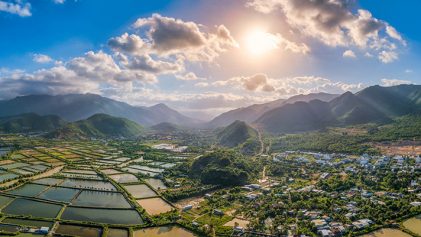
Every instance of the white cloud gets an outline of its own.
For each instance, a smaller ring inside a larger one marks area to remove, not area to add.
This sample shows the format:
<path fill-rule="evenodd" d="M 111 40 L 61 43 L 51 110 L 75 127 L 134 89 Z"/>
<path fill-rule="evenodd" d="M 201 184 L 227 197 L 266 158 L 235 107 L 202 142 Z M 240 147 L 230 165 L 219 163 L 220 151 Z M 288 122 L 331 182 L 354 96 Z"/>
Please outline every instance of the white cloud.
<path fill-rule="evenodd" d="M 398 58 L 397 47 L 395 42 L 405 46 L 407 44 L 397 30 L 384 21 L 375 18 L 369 11 L 362 9 L 354 10 L 356 6 L 349 1 L 339 0 L 248 0 L 245 5 L 266 14 L 273 13 L 275 14 L 280 13 L 284 16 L 278 18 L 281 20 L 285 19 L 291 30 L 300 32 L 302 34 L 320 41 L 329 46 L 334 47 L 349 47 L 353 46 L 365 51 L 379 54 L 379 58 L 382 62 L 386 62 L 380 54 L 386 50 L 390 55 L 393 51 L 394 60 Z"/>
<path fill-rule="evenodd" d="M 194 84 L 195 86 L 205 88 L 229 89 L 231 91 L 236 91 L 239 93 L 244 90 L 248 91 L 252 91 L 257 94 L 264 93 L 261 95 L 277 95 L 285 98 L 291 96 L 299 94 L 304 94 L 321 92 L 332 93 L 342 93 L 348 91 L 354 92 L 362 89 L 366 86 L 361 83 L 352 83 L 336 82 L 326 78 L 314 76 L 304 76 L 288 78 L 269 78 L 266 74 L 261 73 L 250 76 L 235 77 L 225 80 L 215 81 L 211 83 L 206 82 Z"/>
<path fill-rule="evenodd" d="M 108 44 L 113 50 L 124 53 L 137 54 L 143 54 L 146 52 L 143 50 L 145 46 L 145 42 L 138 35 L 134 34 L 132 34 L 124 33 L 124 34 L 118 37 L 114 37 L 109 40 Z"/>
<path fill-rule="evenodd" d="M 0 1 L 0 11 L 6 12 L 8 13 L 17 15 L 21 17 L 27 17 L 32 15 L 31 11 L 31 7 L 30 3 L 21 3 L 21 1 L 16 1 L 16 3 L 13 3 L 4 1 Z"/>
<path fill-rule="evenodd" d="M 52 1 L 56 4 L 61 4 L 65 3 L 66 0 L 54 0 Z"/>
<path fill-rule="evenodd" d="M 378 56 L 379 60 L 383 62 L 384 63 L 390 63 L 398 59 L 398 54 L 396 52 L 392 51 L 381 51 Z"/>
<path fill-rule="evenodd" d="M 404 84 L 411 84 L 412 82 L 408 80 L 391 79 L 387 79 L 386 78 L 379 80 L 381 81 L 381 85 L 384 86 L 388 87 L 393 86 Z"/>
<path fill-rule="evenodd" d="M 347 50 L 343 53 L 343 57 L 346 58 L 356 58 L 356 57 L 355 53 L 351 50 Z"/>
<path fill-rule="evenodd" d="M 149 54 L 156 54 L 160 56 L 177 55 L 184 55 L 190 61 L 201 61 L 210 62 L 228 49 L 239 46 L 238 44 L 231 35 L 229 30 L 225 26 L 221 25 L 215 27 L 212 32 L 203 31 L 199 25 L 191 21 L 187 22 L 180 19 L 165 17 L 155 13 L 152 17 L 146 18 L 140 18 L 133 24 L 133 28 L 146 31 L 147 38 L 142 41 L 148 42 L 142 49 L 147 50 Z"/>
<path fill-rule="evenodd" d="M 45 64 L 43 63 L 48 63 L 52 62 L 53 59 L 49 56 L 44 54 L 34 54 L 33 57 L 33 61 L 38 63 Z"/>
<path fill-rule="evenodd" d="M 205 80 L 205 78 L 201 78 L 196 75 L 196 74 L 192 72 L 189 72 L 183 75 L 176 75 L 176 78 L 179 80 L 188 81 Z"/>

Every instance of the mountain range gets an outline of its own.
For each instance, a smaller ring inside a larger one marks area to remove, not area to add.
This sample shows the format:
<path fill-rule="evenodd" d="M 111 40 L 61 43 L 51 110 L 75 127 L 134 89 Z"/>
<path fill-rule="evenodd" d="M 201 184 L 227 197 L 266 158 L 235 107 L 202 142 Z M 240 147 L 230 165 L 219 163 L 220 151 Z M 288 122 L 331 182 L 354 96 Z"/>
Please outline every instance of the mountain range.
<path fill-rule="evenodd" d="M 126 118 L 136 122 L 145 126 L 152 126 L 164 122 L 168 122 L 180 125 L 187 125 L 198 124 L 197 120 L 185 116 L 163 104 L 158 104 L 150 107 L 140 106 L 133 106 L 126 103 L 117 101 L 94 94 L 71 94 L 67 95 L 58 95 L 54 96 L 48 95 L 33 95 L 17 97 L 13 99 L 9 100 L 0 101 L 0 117 L 13 116 L 28 113 L 35 113 L 39 115 L 57 115 L 63 119 L 71 122 L 86 119 L 96 114 L 107 114 L 113 116 Z"/>
<path fill-rule="evenodd" d="M 288 104 L 294 103 L 300 101 L 306 102 L 317 99 L 323 101 L 329 101 L 339 96 L 340 95 L 335 94 L 321 93 L 314 93 L 306 95 L 298 95 L 291 97 L 288 99 L 280 99 L 270 102 L 262 104 L 256 104 L 246 107 L 236 109 L 223 113 L 216 117 L 206 124 L 206 127 L 212 128 L 223 127 L 227 126 L 232 123 L 238 120 L 244 121 L 248 123 L 252 123 L 264 114 L 269 111 L 282 106 Z"/>
<path fill-rule="evenodd" d="M 188 117 L 162 104 L 149 107 L 139 106 L 134 106 L 97 95 L 89 94 L 78 94 L 51 96 L 47 95 L 33 95 L 17 97 L 13 99 L 0 101 L 0 132 L 49 132 L 65 128 L 68 132 L 80 134 L 77 130 L 85 130 L 81 136 L 101 135 L 102 131 L 92 131 L 92 124 L 105 128 L 105 123 L 110 123 L 122 129 L 130 128 L 134 130 L 134 134 L 124 130 L 121 134 L 114 132 L 110 126 L 104 133 L 113 136 L 134 136 L 141 130 L 140 125 L 144 127 L 150 127 L 149 131 L 161 132 L 170 132 L 181 128 L 196 127 L 214 129 L 220 127 L 226 127 L 231 124 L 241 127 L 237 119 L 269 133 L 291 133 L 322 129 L 331 126 L 344 126 L 368 123 L 387 123 L 400 116 L 418 114 L 421 110 L 421 85 L 401 85 L 390 87 L 372 86 L 355 93 L 347 92 L 341 95 L 321 93 L 295 96 L 285 100 L 282 99 L 263 104 L 258 104 L 229 111 L 218 116 L 209 122 L 203 123 Z M 115 119 L 124 120 L 116 123 Z M 66 134 L 64 129 L 60 134 Z"/>
<path fill-rule="evenodd" d="M 371 86 L 355 94 L 347 92 L 336 98 L 328 102 L 318 100 L 314 100 L 307 102 L 299 102 L 284 105 L 266 112 L 254 122 L 258 126 L 267 132 L 276 133 L 289 133 L 321 129 L 330 126 L 343 126 L 368 123 L 386 123 L 400 116 L 411 114 L 418 114 L 421 110 L 421 86 L 417 85 L 400 85 L 391 87 Z"/>

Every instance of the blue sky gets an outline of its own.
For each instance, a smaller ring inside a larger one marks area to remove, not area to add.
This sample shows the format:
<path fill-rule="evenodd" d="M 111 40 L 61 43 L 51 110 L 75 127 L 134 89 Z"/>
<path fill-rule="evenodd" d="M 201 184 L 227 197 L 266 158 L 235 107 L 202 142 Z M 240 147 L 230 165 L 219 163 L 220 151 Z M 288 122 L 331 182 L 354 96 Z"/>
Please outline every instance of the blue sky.
<path fill-rule="evenodd" d="M 321 92 L 342 93 L 348 90 L 355 92 L 371 85 L 378 84 L 386 86 L 404 83 L 420 84 L 421 29 L 416 25 L 421 2 L 414 0 L 405 1 L 385 0 L 361 0 L 349 5 L 343 0 L 334 0 L 336 5 L 325 8 L 330 3 L 326 0 L 318 0 L 321 4 L 316 6 L 309 0 L 220 0 L 217 5 L 214 0 L 179 0 L 175 1 L 121 0 L 117 1 L 77 0 L 56 1 L 52 0 L 0 0 L 0 89 L 0 98 L 6 99 L 25 94 L 97 93 L 133 104 L 146 105 L 163 102 L 192 116 L 208 118 L 226 110 L 255 103 L 260 103 L 301 93 Z M 301 14 L 310 15 L 304 11 L 310 7 L 322 17 L 318 19 L 295 17 Z"/>

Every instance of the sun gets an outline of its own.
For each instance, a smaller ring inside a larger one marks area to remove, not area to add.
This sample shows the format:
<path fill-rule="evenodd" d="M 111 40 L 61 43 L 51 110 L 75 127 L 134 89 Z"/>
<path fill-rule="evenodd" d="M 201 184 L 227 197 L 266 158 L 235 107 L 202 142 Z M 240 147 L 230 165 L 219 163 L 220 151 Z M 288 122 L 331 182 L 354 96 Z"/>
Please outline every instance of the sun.
<path fill-rule="evenodd" d="M 278 48 L 279 41 L 279 37 L 273 34 L 266 32 L 263 30 L 259 29 L 255 29 L 247 33 L 245 37 L 245 49 L 246 49 L 248 53 L 252 54 L 254 56 L 259 56 L 265 54 Z"/>

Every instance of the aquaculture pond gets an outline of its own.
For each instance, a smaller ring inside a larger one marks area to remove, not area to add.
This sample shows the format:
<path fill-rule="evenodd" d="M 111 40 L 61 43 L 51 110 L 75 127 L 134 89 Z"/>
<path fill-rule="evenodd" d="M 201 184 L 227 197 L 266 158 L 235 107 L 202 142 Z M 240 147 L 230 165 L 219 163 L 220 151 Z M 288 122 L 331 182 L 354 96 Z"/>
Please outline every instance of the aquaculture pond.
<path fill-rule="evenodd" d="M 398 229 L 384 228 L 379 230 L 378 230 L 362 236 L 363 237 L 410 237 L 412 236 Z"/>
<path fill-rule="evenodd" d="M 47 227 L 51 228 L 52 227 L 54 223 L 53 222 L 34 220 L 23 219 L 15 218 L 6 218 L 1 222 L 4 223 L 9 224 L 13 224 L 30 227 L 35 227 L 39 228 L 43 227 Z"/>
<path fill-rule="evenodd" d="M 102 181 L 91 180 L 71 179 L 65 179 L 60 185 L 60 186 L 67 187 L 79 188 L 90 189 L 108 191 L 116 191 L 116 189 L 110 182 Z"/>
<path fill-rule="evenodd" d="M 158 190 L 163 190 L 167 189 L 167 187 L 162 180 L 153 178 L 149 178 L 144 180 L 155 189 Z"/>
<path fill-rule="evenodd" d="M 61 217 L 64 220 L 70 220 L 83 221 L 103 223 L 112 224 L 126 224 L 131 225 L 138 224 L 142 224 L 143 222 L 139 214 L 134 210 L 99 209 L 95 208 L 67 207 Z"/>
<path fill-rule="evenodd" d="M 11 202 L 14 198 L 4 196 L 0 196 L 0 208 L 5 206 Z"/>
<path fill-rule="evenodd" d="M 47 188 L 48 188 L 47 186 L 35 184 L 26 184 L 24 185 L 19 187 L 11 191 L 8 191 L 7 193 L 15 195 L 25 196 L 30 197 L 34 197 L 41 193 L 41 192 Z"/>
<path fill-rule="evenodd" d="M 38 184 L 51 185 L 56 185 L 61 183 L 62 181 L 63 183 L 63 179 L 49 178 L 42 178 L 44 179 L 39 179 L 32 182 Z"/>
<path fill-rule="evenodd" d="M 77 198 L 72 201 L 72 205 L 77 206 L 93 207 L 114 208 L 130 208 L 131 206 L 127 201 L 125 197 L 121 193 L 111 192 L 92 191 L 84 190 L 79 194 Z"/>
<path fill-rule="evenodd" d="M 3 212 L 7 214 L 20 215 L 30 215 L 35 217 L 54 218 L 55 218 L 61 209 L 62 207 L 61 205 L 53 204 L 25 199 L 17 198 L 4 208 L 2 211 Z"/>
<path fill-rule="evenodd" d="M 56 230 L 55 229 L 55 233 L 67 236 L 71 236 L 88 237 L 100 237 L 102 233 L 102 229 L 93 227 L 82 226 L 65 224 L 60 224 Z"/>
<path fill-rule="evenodd" d="M 79 189 L 68 188 L 58 187 L 52 187 L 50 188 L 38 196 L 38 198 L 56 201 L 65 202 L 70 202 L 76 195 L 79 191 Z"/>
<path fill-rule="evenodd" d="M 176 226 L 165 226 L 161 227 L 159 227 L 147 228 L 133 231 L 133 237 L 195 237 L 196 235 L 180 227 Z"/>
<path fill-rule="evenodd" d="M 153 177 L 157 175 L 157 173 L 141 170 L 130 168 L 123 168 L 123 170 L 131 173 L 138 174 L 142 174 L 148 176 Z"/>
<path fill-rule="evenodd" d="M 158 197 L 157 198 L 153 198 L 143 199 L 137 200 L 138 204 L 144 208 L 148 214 L 152 215 L 156 215 L 168 212 L 172 210 L 174 208 L 162 199 Z"/>
<path fill-rule="evenodd" d="M 109 228 L 108 230 L 108 234 L 107 237 L 128 237 L 129 235 L 129 234 L 128 230 L 124 229 Z"/>
<path fill-rule="evenodd" d="M 10 151 L 10 148 L 5 147 L 1 147 L 0 150 L 0 156 L 2 156 L 6 154 Z"/>
<path fill-rule="evenodd" d="M 115 181 L 119 183 L 124 183 L 137 182 L 139 181 L 136 176 L 135 176 L 131 174 L 127 174 L 123 173 L 125 174 L 120 174 L 110 175 L 110 179 L 111 178 Z"/>
<path fill-rule="evenodd" d="M 421 235 L 421 215 L 414 217 L 407 220 L 403 222 L 403 226 L 410 231 L 418 235 Z"/>
<path fill-rule="evenodd" d="M 103 173 L 108 175 L 112 174 L 116 174 L 121 173 L 120 171 L 113 169 L 105 169 L 100 171 L 104 172 Z"/>
<path fill-rule="evenodd" d="M 127 185 L 123 187 L 134 197 L 137 198 L 146 198 L 158 196 L 157 195 L 151 188 L 144 184 L 137 184 L 135 185 Z"/>
<path fill-rule="evenodd" d="M 2 173 L 4 174 L 0 174 L 0 182 L 2 182 L 8 180 L 14 179 L 20 176 L 12 173 Z"/>
<path fill-rule="evenodd" d="M 0 232 L 9 232 L 14 233 L 19 231 L 20 230 L 20 226 L 7 224 L 0 224 Z"/>

